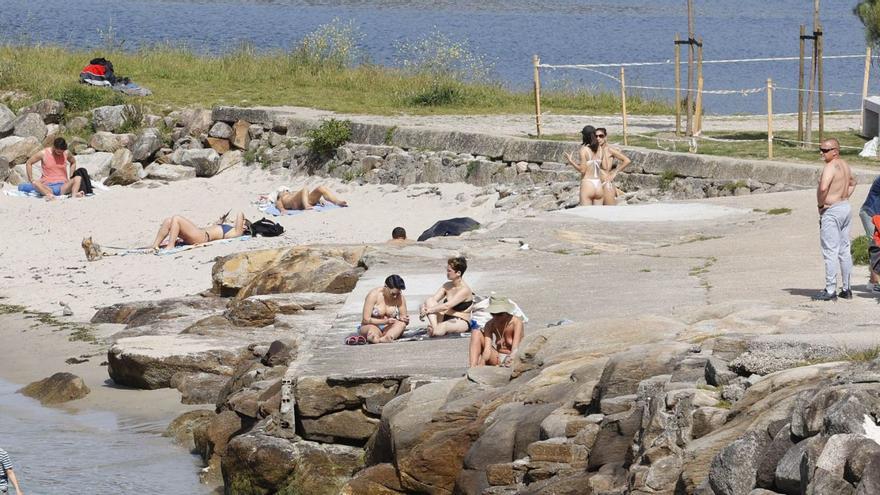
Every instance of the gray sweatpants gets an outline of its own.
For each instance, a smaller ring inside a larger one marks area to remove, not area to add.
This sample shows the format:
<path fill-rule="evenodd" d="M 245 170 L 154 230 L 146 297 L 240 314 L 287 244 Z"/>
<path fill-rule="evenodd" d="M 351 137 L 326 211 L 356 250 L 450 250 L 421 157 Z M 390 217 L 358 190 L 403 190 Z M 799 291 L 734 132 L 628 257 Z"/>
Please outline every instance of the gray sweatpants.
<path fill-rule="evenodd" d="M 850 236 L 851 208 L 848 201 L 842 201 L 831 206 L 824 210 L 820 217 L 820 243 L 825 265 L 825 286 L 827 293 L 836 293 L 838 266 L 840 270 L 842 290 L 850 289 L 850 281 L 853 265 L 850 249 Z"/>

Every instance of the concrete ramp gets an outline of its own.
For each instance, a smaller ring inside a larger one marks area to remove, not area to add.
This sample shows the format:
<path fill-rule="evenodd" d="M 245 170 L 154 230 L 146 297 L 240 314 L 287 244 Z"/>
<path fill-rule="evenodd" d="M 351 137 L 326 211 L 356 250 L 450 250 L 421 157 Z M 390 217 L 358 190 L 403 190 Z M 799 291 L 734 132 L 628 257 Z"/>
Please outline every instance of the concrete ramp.
<path fill-rule="evenodd" d="M 744 215 L 750 213 L 750 209 L 737 208 L 701 203 L 652 203 L 648 204 L 596 207 L 598 206 L 584 206 L 560 211 L 555 214 L 583 218 L 607 222 L 689 222 L 703 220 L 710 220 L 735 215 Z"/>

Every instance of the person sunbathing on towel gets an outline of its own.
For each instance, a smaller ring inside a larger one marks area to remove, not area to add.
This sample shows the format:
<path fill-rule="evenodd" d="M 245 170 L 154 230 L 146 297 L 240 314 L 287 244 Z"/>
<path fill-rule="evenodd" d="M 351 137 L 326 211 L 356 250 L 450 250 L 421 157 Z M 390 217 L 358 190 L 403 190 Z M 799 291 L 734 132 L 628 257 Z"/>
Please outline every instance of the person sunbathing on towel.
<path fill-rule="evenodd" d="M 492 296 L 487 311 L 493 316 L 482 329 L 473 330 L 470 338 L 469 355 L 469 367 L 488 366 L 510 366 L 511 359 L 522 340 L 524 333 L 524 324 L 522 319 L 513 315 L 515 311 L 514 305 L 509 299 Z"/>
<path fill-rule="evenodd" d="M 407 313 L 406 302 L 402 292 L 406 288 L 404 280 L 397 274 L 388 276 L 385 280 L 384 286 L 375 288 L 370 291 L 365 299 L 362 315 L 362 322 L 358 332 L 370 343 L 388 343 L 400 337 L 409 322 L 409 317 Z"/>
<path fill-rule="evenodd" d="M 151 247 L 154 251 L 159 249 L 163 241 L 167 240 L 166 249 L 174 248 L 178 240 L 187 245 L 196 245 L 222 239 L 236 238 L 250 232 L 251 222 L 245 219 L 243 213 L 239 213 L 236 217 L 234 224 L 225 223 L 229 213 L 221 217 L 219 221 L 204 228 L 197 227 L 193 222 L 181 216 L 177 215 L 167 218 L 163 222 Z"/>
<path fill-rule="evenodd" d="M 328 188 L 324 186 L 318 186 L 310 192 L 306 186 L 299 191 L 295 192 L 286 187 L 279 188 L 277 192 L 274 204 L 281 214 L 285 214 L 286 210 L 307 210 L 311 209 L 316 205 L 322 205 L 329 202 L 335 205 L 343 207 L 348 206 L 347 202 L 339 198 Z"/>
<path fill-rule="evenodd" d="M 81 197 L 85 194 L 80 190 L 81 178 L 73 175 L 76 168 L 76 158 L 67 152 L 67 142 L 60 137 L 54 140 L 52 147 L 47 147 L 31 156 L 25 163 L 27 178 L 34 188 L 38 192 L 48 200 L 54 200 L 57 196 L 69 194 L 73 197 Z M 33 181 L 33 165 L 37 162 L 41 162 L 42 174 L 39 181 Z M 68 172 L 68 163 L 70 167 Z"/>

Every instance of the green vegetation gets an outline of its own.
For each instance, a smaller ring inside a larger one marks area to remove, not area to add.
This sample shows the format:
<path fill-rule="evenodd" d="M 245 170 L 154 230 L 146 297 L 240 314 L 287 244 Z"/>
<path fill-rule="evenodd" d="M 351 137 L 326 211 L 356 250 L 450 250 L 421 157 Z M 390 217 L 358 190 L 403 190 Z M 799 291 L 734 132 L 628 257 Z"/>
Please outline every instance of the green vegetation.
<path fill-rule="evenodd" d="M 639 272 L 646 273 L 650 273 L 651 271 L 652 270 L 645 268 L 643 268 L 639 270 Z"/>
<path fill-rule="evenodd" d="M 117 131 L 119 133 L 136 133 L 143 127 L 143 119 L 145 112 L 143 105 L 139 104 L 131 104 L 125 106 L 122 113 L 123 117 L 123 123 Z"/>
<path fill-rule="evenodd" d="M 333 151 L 347 142 L 351 139 L 351 122 L 347 120 L 337 120 L 332 118 L 322 122 L 318 128 L 313 129 L 308 132 L 309 141 L 308 146 L 311 152 L 315 154 L 321 154 Z"/>
<path fill-rule="evenodd" d="M 385 145 L 391 145 L 393 140 L 394 133 L 396 132 L 397 128 L 397 126 L 391 126 L 387 130 L 383 141 Z"/>
<path fill-rule="evenodd" d="M 865 234 L 854 239 L 851 244 L 851 252 L 854 265 L 868 265 L 870 261 L 870 257 L 868 251 L 869 239 Z"/>
<path fill-rule="evenodd" d="M 719 400 L 714 407 L 724 409 L 729 409 L 732 407 L 732 403 L 730 401 L 724 400 Z"/>
<path fill-rule="evenodd" d="M 880 0 L 860 0 L 852 12 L 858 17 L 865 27 L 865 31 L 866 41 L 877 50 L 880 46 Z"/>
<path fill-rule="evenodd" d="M 854 350 L 847 348 L 844 349 L 842 353 L 843 359 L 855 362 L 868 362 L 873 361 L 878 358 L 880 358 L 880 345 L 858 350 Z"/>
<path fill-rule="evenodd" d="M 677 176 L 677 172 L 674 170 L 667 170 L 660 174 L 660 178 L 659 189 L 663 191 L 667 190 L 670 186 L 672 182 Z"/>
<path fill-rule="evenodd" d="M 343 112 L 380 114 L 475 114 L 530 113 L 534 112 L 534 98 L 530 90 L 514 91 L 493 80 L 491 64 L 473 52 L 464 42 L 456 42 L 436 33 L 429 34 L 421 39 L 399 44 L 394 67 L 379 66 L 368 61 L 362 50 L 362 35 L 353 24 L 334 21 L 306 36 L 289 50 L 259 51 L 247 43 L 223 54 L 208 55 L 166 44 L 126 51 L 121 48 L 124 42 L 112 37 L 101 50 L 78 50 L 46 45 L 19 45 L 0 39 L 0 89 L 25 92 L 29 98 L 15 105 L 21 106 L 42 98 L 62 99 L 74 113 L 102 105 L 119 104 L 122 97 L 115 92 L 78 83 L 78 74 L 87 61 L 99 55 L 112 60 L 119 75 L 127 76 L 153 91 L 153 96 L 138 99 L 158 108 L 173 107 L 227 105 L 300 105 Z M 562 88 L 554 91 L 549 83 L 542 95 L 542 110 L 556 114 L 611 114 L 619 112 L 619 98 L 612 93 L 596 93 L 590 90 Z M 630 94 L 627 99 L 628 110 L 640 114 L 668 114 L 672 112 L 671 104 Z"/>
<path fill-rule="evenodd" d="M 791 210 L 793 209 L 785 207 L 782 207 L 778 208 L 774 208 L 766 211 L 766 214 L 771 215 L 778 215 L 789 214 L 793 211 Z"/>
<path fill-rule="evenodd" d="M 744 187 L 748 187 L 746 183 L 746 182 L 740 180 L 740 181 L 731 182 L 724 185 L 723 188 L 724 189 L 731 192 L 732 193 L 738 189 Z"/>

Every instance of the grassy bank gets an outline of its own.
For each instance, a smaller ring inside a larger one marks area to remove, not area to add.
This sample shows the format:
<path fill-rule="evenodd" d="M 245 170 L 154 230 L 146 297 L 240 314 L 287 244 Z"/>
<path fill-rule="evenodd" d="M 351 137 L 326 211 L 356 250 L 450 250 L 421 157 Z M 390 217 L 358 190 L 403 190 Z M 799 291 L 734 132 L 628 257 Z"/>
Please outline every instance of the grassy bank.
<path fill-rule="evenodd" d="M 302 47 L 288 52 L 264 53 L 245 47 L 227 54 L 212 56 L 169 47 L 155 47 L 134 51 L 79 51 L 49 46 L 0 45 L 0 89 L 26 92 L 30 101 L 41 98 L 61 99 L 76 112 L 105 104 L 119 104 L 121 97 L 105 89 L 88 87 L 77 82 L 79 71 L 93 57 L 102 56 L 112 60 L 117 72 L 152 90 L 153 96 L 142 99 L 149 108 L 226 105 L 297 105 L 351 113 L 390 114 L 489 114 L 534 112 L 533 93 L 512 91 L 496 83 L 463 80 L 429 71 L 399 69 L 335 59 L 333 55 L 308 53 Z M 619 98 L 613 94 L 578 91 L 546 91 L 542 99 L 543 110 L 555 113 L 613 114 L 619 111 Z M 639 98 L 637 94 L 627 96 L 628 111 L 640 114 L 668 114 L 672 109 L 667 103 Z"/>
<path fill-rule="evenodd" d="M 767 134 L 759 132 L 708 132 L 703 134 L 710 138 L 721 139 L 725 141 L 717 141 L 702 139 L 697 141 L 696 154 L 723 156 L 750 159 L 767 159 Z M 786 140 L 797 140 L 797 131 L 783 131 L 774 133 L 774 160 L 803 162 L 821 164 L 817 146 L 803 148 L 797 144 Z M 652 149 L 681 152 L 689 152 L 690 142 L 687 138 L 675 138 L 674 133 L 662 132 L 629 137 L 628 145 Z M 867 140 L 853 131 L 849 132 L 836 132 L 832 135 L 839 140 L 841 145 L 841 155 L 849 164 L 870 167 L 880 167 L 879 159 L 863 158 L 858 155 Z M 580 134 L 544 136 L 544 139 L 574 141 L 580 141 Z M 620 145 L 621 136 L 614 136 Z"/>

